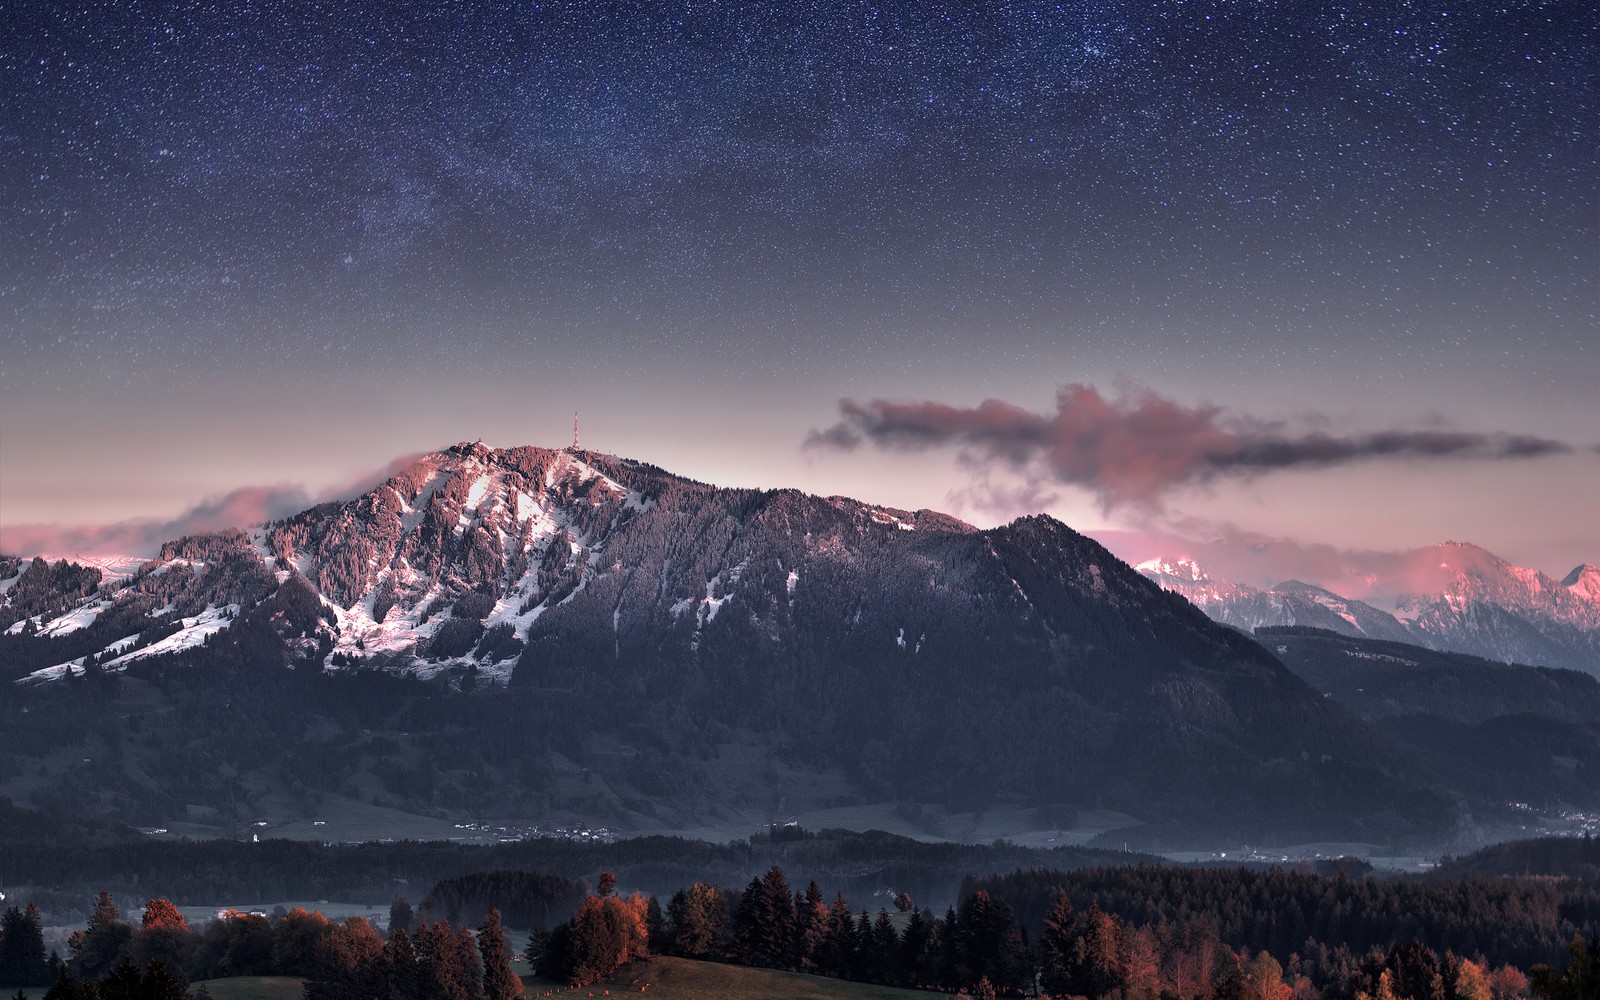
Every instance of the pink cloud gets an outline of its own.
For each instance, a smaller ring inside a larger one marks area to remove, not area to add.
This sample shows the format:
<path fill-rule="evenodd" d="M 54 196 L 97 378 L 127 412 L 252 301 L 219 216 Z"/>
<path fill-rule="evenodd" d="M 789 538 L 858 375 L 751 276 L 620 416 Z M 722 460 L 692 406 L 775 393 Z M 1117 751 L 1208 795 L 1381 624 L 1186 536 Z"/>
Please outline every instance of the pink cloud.
<path fill-rule="evenodd" d="M 300 485 L 246 486 L 203 500 L 173 518 L 142 518 L 95 525 L 26 524 L 0 526 L 0 553 L 27 555 L 45 554 L 54 557 L 110 555 L 155 555 L 163 543 L 183 536 L 243 527 L 290 516 L 313 505 L 363 494 L 415 462 L 422 454 L 403 455 L 381 468 L 355 478 L 338 487 L 314 495 Z"/>
<path fill-rule="evenodd" d="M 1465 432 L 1437 428 L 1340 435 L 1324 430 L 1328 419 L 1314 415 L 1301 419 L 1309 429 L 1292 433 L 1284 424 L 1232 413 L 1213 405 L 1188 406 L 1132 385 L 1109 397 L 1091 385 L 1071 384 L 1059 389 L 1054 412 L 1037 413 L 1000 400 L 988 400 L 968 409 L 935 402 L 841 401 L 841 421 L 808 435 L 807 448 L 852 450 L 866 444 L 902 452 L 959 447 L 970 464 L 1002 463 L 1040 484 L 1068 485 L 1090 490 L 1107 510 L 1124 503 L 1156 508 L 1167 492 L 1185 485 L 1296 468 L 1327 468 L 1370 459 L 1503 461 L 1572 453 L 1566 442 L 1523 435 Z"/>

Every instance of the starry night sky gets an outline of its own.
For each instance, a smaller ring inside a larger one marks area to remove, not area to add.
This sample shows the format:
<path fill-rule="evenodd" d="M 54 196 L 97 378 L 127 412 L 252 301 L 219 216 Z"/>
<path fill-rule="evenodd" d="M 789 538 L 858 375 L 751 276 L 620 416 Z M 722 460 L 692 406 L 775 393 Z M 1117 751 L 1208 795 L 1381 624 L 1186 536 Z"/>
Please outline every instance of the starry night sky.
<path fill-rule="evenodd" d="M 1463 536 L 1556 573 L 1600 556 L 1592 502 L 1600 482 L 1600 365 L 1596 284 L 1600 277 L 1600 35 L 1590 3 L 1146 3 L 1042 4 L 3 4 L 0 31 L 0 523 L 81 522 L 173 513 L 205 496 L 264 482 L 331 491 L 400 454 L 480 437 L 492 444 L 566 444 L 572 409 L 583 410 L 585 444 L 725 484 L 798 486 L 994 521 L 1040 505 L 1083 527 L 1218 526 L 1343 545 L 1406 546 Z M 1379 460 L 1189 484 L 1143 510 L 1107 509 L 1103 497 L 953 448 L 803 448 L 808 433 L 836 422 L 841 398 L 928 401 L 968 408 L 989 397 L 1046 413 L 1064 384 L 1098 385 L 1340 435 L 1437 428 L 1564 441 L 1574 452 L 1519 461 Z"/>

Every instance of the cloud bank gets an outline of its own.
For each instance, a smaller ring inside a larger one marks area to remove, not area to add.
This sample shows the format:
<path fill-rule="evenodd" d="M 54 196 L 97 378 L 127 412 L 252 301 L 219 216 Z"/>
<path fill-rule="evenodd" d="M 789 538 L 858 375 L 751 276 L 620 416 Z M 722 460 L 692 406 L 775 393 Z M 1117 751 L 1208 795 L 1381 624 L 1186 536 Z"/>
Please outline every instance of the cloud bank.
<path fill-rule="evenodd" d="M 841 421 L 807 436 L 807 449 L 855 450 L 865 444 L 903 452 L 958 447 L 969 462 L 1002 462 L 1037 484 L 1050 482 L 1089 490 L 1107 510 L 1122 504 L 1158 506 L 1166 493 L 1183 486 L 1284 470 L 1327 468 L 1372 459 L 1506 461 L 1572 453 L 1566 442 L 1524 435 L 1428 429 L 1397 429 L 1341 436 L 1316 428 L 1327 424 L 1326 418 L 1308 418 L 1316 427 L 1296 432 L 1283 422 L 1261 420 L 1210 405 L 1187 406 L 1142 388 L 1128 387 L 1109 397 L 1092 385 L 1070 384 L 1059 389 L 1054 412 L 1038 413 L 995 399 L 966 409 L 935 402 L 840 401 Z"/>
<path fill-rule="evenodd" d="M 285 518 L 317 504 L 358 495 L 377 486 L 422 457 L 423 452 L 401 456 L 380 469 L 357 478 L 344 485 L 315 495 L 302 485 L 246 486 L 206 499 L 173 518 L 140 518 L 96 525 L 25 524 L 0 526 L 0 554 L 31 556 L 41 554 L 53 557 L 105 555 L 154 556 L 165 542 L 188 535 L 200 534 Z"/>
<path fill-rule="evenodd" d="M 244 487 L 203 501 L 171 519 L 143 518 L 98 525 L 64 525 L 42 524 L 0 526 L 0 552 L 25 555 L 44 554 L 54 556 L 119 554 L 154 556 L 164 542 L 187 535 L 205 533 L 282 518 L 311 506 L 311 498 L 303 487 L 289 485 Z"/>

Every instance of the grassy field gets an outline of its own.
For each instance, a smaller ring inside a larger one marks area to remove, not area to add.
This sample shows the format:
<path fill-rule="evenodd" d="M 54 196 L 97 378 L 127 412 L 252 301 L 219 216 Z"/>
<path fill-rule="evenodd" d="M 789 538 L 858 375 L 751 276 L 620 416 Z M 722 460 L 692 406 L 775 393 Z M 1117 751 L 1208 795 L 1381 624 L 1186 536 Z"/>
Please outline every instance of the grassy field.
<path fill-rule="evenodd" d="M 570 997 L 643 995 L 654 1000 L 930 1000 L 938 994 L 855 983 L 821 977 L 657 956 L 648 962 L 632 964 L 610 980 L 592 986 L 575 989 L 533 978 L 524 979 L 527 997 Z"/>

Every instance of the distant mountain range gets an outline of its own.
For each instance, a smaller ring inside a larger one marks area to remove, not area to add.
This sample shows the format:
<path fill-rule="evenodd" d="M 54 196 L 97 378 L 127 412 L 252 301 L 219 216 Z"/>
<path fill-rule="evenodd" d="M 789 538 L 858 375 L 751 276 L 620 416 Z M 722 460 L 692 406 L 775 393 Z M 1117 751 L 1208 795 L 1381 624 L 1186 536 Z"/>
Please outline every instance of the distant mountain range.
<path fill-rule="evenodd" d="M 0 567 L 0 677 L 17 684 L 0 705 L 0 725 L 19 735 L 0 752 L 0 791 L 22 803 L 94 801 L 118 816 L 155 808 L 242 818 L 267 800 L 333 794 L 400 808 L 601 816 L 627 828 L 684 828 L 724 814 L 775 816 L 808 808 L 887 804 L 908 819 L 997 809 L 1121 811 L 1152 832 L 1146 842 L 1224 835 L 1395 841 L 1453 831 L 1466 804 L 1403 750 L 1306 685 L 1250 638 L 1218 625 L 1067 526 L 1042 516 L 983 531 L 948 516 L 797 492 L 719 489 L 634 461 L 586 452 L 464 444 L 425 456 L 370 492 L 252 529 L 178 539 L 124 578 L 70 563 L 13 560 Z M 60 741 L 127 716 L 91 766 L 110 769 L 93 782 L 61 769 Z M 166 745 L 148 720 L 183 719 L 182 750 Z M 428 688 L 338 684 L 336 679 L 377 673 Z M 104 698 L 138 701 L 139 713 L 105 714 Z M 471 712 L 427 691 L 466 693 Z"/>
<path fill-rule="evenodd" d="M 1560 582 L 1533 569 L 1515 566 L 1479 547 L 1454 541 L 1409 552 L 1394 561 L 1387 575 L 1367 575 L 1361 583 L 1373 597 L 1360 601 L 1293 579 L 1265 589 L 1216 578 L 1191 557 L 1153 558 L 1136 568 L 1169 591 L 1180 594 L 1217 621 L 1249 631 L 1264 626 L 1306 626 L 1326 629 L 1345 635 L 1411 643 L 1432 649 L 1460 652 L 1493 660 L 1572 668 L 1600 676 L 1600 568 L 1583 563 Z"/>
<path fill-rule="evenodd" d="M 1443 776 L 1452 787 L 1493 800 L 1520 803 L 1529 829 L 1540 829 L 1533 805 L 1585 812 L 1584 825 L 1593 829 L 1600 800 L 1600 679 L 1575 670 L 1515 665 L 1395 642 L 1342 635 L 1318 628 L 1270 626 L 1259 629 L 1255 636 L 1294 673 L 1378 730 L 1411 749 L 1414 759 Z"/>

